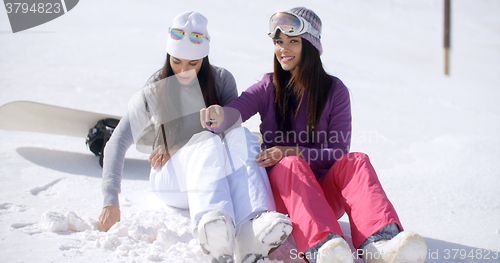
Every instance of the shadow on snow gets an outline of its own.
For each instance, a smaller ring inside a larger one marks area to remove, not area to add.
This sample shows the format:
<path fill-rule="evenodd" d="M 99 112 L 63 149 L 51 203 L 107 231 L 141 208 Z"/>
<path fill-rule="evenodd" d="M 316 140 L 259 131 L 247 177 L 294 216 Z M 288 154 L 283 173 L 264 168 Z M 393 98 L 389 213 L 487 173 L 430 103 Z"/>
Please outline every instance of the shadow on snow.
<path fill-rule="evenodd" d="M 70 174 L 81 175 L 98 178 L 102 177 L 102 169 L 99 165 L 98 161 L 98 157 L 90 154 L 86 154 L 48 149 L 33 147 L 21 147 L 16 149 L 18 154 L 27 160 L 37 165 L 58 171 Z M 150 163 L 147 160 L 133 159 L 126 158 L 122 178 L 130 180 L 149 180 Z"/>

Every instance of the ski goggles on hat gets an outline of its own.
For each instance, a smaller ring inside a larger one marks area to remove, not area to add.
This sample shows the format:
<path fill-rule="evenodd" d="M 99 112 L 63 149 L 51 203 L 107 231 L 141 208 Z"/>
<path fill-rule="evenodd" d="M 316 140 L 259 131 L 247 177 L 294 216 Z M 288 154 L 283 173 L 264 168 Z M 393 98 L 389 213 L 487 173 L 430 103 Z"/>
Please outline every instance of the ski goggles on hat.
<path fill-rule="evenodd" d="M 203 34 L 204 33 L 191 32 L 190 34 L 189 32 L 189 37 L 190 41 L 194 44 L 201 44 L 205 38 L 208 41 L 210 41 L 208 36 Z M 187 33 L 183 30 L 174 28 L 170 28 L 169 31 L 171 38 L 175 40 L 181 40 Z"/>
<path fill-rule="evenodd" d="M 303 34 L 308 33 L 317 38 L 320 38 L 320 33 L 318 30 L 311 26 L 311 24 L 303 18 L 292 13 L 284 12 L 277 12 L 271 16 L 269 23 L 269 30 L 268 37 L 274 38 L 278 29 L 288 36 L 298 36 Z"/>

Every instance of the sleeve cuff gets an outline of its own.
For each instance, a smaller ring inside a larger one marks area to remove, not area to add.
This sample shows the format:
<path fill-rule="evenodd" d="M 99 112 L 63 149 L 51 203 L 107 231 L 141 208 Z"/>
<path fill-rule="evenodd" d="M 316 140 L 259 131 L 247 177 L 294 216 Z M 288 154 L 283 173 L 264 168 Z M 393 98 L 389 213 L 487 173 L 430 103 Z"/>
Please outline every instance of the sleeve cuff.
<path fill-rule="evenodd" d="M 104 198 L 103 207 L 112 206 L 118 206 L 119 208 L 119 194 L 117 190 L 107 190 L 106 194 L 105 192 L 104 194 Z"/>

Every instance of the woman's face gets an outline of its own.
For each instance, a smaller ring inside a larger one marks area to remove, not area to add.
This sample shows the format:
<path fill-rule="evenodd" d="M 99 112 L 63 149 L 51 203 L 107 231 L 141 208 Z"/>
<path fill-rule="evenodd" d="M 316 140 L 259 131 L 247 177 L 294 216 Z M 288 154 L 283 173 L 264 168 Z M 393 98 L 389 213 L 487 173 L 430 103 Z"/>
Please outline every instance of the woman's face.
<path fill-rule="evenodd" d="M 299 36 L 290 37 L 282 33 L 279 33 L 274 40 L 275 44 L 275 54 L 277 59 L 285 71 L 289 71 L 294 69 L 299 63 L 301 59 L 302 47 L 302 38 Z"/>
<path fill-rule="evenodd" d="M 170 56 L 170 65 L 174 73 L 178 80 L 181 84 L 186 85 L 190 83 L 197 75 L 200 70 L 202 63 L 203 59 L 195 60 L 191 60 L 181 59 Z"/>

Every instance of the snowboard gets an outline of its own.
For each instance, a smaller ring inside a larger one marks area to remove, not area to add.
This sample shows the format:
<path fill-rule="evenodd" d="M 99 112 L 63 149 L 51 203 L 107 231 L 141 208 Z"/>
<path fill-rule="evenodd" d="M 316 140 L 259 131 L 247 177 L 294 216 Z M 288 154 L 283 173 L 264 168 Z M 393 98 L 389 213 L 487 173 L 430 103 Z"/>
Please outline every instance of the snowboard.
<path fill-rule="evenodd" d="M 0 106 L 0 129 L 15 131 L 21 131 L 34 132 L 75 137 L 86 138 L 89 133 L 89 130 L 95 126 L 99 120 L 110 118 L 121 120 L 121 117 L 112 115 L 86 111 L 46 104 L 29 101 L 14 101 Z M 252 132 L 260 144 L 262 144 L 262 135 L 258 132 Z"/>
<path fill-rule="evenodd" d="M 93 112 L 74 109 L 29 101 L 15 101 L 0 106 L 0 129 L 15 131 L 21 131 L 34 132 L 58 135 L 70 136 L 74 137 L 87 138 L 90 129 L 94 127 L 99 120 L 108 118 L 121 119 L 121 117 L 112 115 Z"/>

